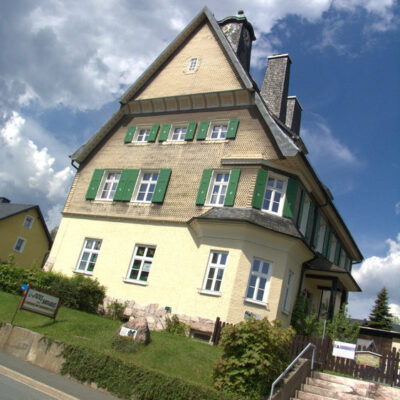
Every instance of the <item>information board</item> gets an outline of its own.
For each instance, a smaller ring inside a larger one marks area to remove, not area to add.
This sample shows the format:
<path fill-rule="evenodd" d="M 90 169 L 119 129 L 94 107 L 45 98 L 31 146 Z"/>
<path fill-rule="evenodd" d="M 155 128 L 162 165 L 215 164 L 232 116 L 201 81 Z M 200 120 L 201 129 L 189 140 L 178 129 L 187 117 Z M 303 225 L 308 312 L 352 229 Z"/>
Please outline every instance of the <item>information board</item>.
<path fill-rule="evenodd" d="M 59 308 L 61 304 L 61 297 L 38 288 L 28 286 L 23 297 L 19 308 L 24 310 L 29 311 L 36 313 L 55 319 Z"/>

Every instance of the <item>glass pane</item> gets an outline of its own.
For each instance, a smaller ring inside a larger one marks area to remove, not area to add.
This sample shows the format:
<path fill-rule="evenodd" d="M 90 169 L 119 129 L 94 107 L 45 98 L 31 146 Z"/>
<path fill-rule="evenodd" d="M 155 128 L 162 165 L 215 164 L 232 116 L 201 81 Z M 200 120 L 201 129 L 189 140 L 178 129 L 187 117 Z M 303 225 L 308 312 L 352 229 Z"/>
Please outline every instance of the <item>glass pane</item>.
<path fill-rule="evenodd" d="M 272 211 L 274 212 L 278 212 L 279 208 L 279 203 L 275 203 L 275 201 L 272 206 Z"/>
<path fill-rule="evenodd" d="M 263 262 L 262 267 L 262 273 L 264 274 L 268 274 L 269 267 L 269 263 Z"/>
<path fill-rule="evenodd" d="M 212 279 L 207 279 L 206 286 L 206 290 L 211 290 L 212 284 Z"/>
<path fill-rule="evenodd" d="M 132 268 L 136 269 L 140 269 L 141 264 L 141 260 L 137 259 L 135 259 L 133 264 Z"/>
<path fill-rule="evenodd" d="M 155 181 L 157 181 L 158 177 L 158 173 L 154 173 L 152 176 L 152 179 Z"/>
<path fill-rule="evenodd" d="M 148 248 L 147 251 L 147 257 L 149 257 L 153 258 L 155 253 L 155 248 Z"/>
<path fill-rule="evenodd" d="M 249 285 L 250 287 L 254 287 L 256 285 L 257 277 L 255 275 L 251 275 L 250 277 L 250 281 Z"/>
<path fill-rule="evenodd" d="M 247 297 L 252 299 L 254 294 L 254 289 L 253 287 L 249 287 L 247 293 Z"/>
<path fill-rule="evenodd" d="M 101 245 L 101 241 L 100 240 L 96 240 L 94 244 L 94 248 L 95 250 L 99 250 Z"/>
<path fill-rule="evenodd" d="M 136 280 L 138 275 L 138 271 L 136 270 L 131 270 L 131 272 L 129 278 L 130 279 Z"/>
<path fill-rule="evenodd" d="M 264 290 L 266 285 L 266 279 L 264 278 L 260 278 L 259 289 L 260 290 Z"/>
<path fill-rule="evenodd" d="M 146 173 L 145 175 L 144 173 L 143 180 L 147 180 L 146 181 L 150 179 L 151 174 L 150 173 Z"/>
<path fill-rule="evenodd" d="M 258 272 L 259 271 L 260 261 L 258 260 L 254 260 L 253 263 L 253 267 L 252 269 L 254 272 Z"/>
<path fill-rule="evenodd" d="M 215 282 L 214 291 L 220 291 L 221 283 L 222 282 L 218 280 Z"/>
<path fill-rule="evenodd" d="M 140 256 L 143 256 L 145 252 L 146 248 L 147 247 L 143 247 L 141 246 L 137 248 L 137 250 L 136 254 Z"/>
<path fill-rule="evenodd" d="M 86 252 L 85 251 L 82 255 L 82 256 L 81 260 L 83 261 L 87 261 L 89 258 L 90 253 Z"/>
<path fill-rule="evenodd" d="M 226 264 L 227 256 L 229 254 L 223 253 L 221 253 L 220 262 L 221 265 L 225 265 Z"/>
<path fill-rule="evenodd" d="M 84 246 L 88 249 L 91 249 L 93 245 L 93 240 L 89 239 L 86 240 L 86 245 Z"/>
<path fill-rule="evenodd" d="M 215 268 L 210 268 L 208 276 L 208 279 L 213 279 L 215 272 Z"/>
<path fill-rule="evenodd" d="M 275 180 L 272 178 L 268 178 L 268 181 L 267 186 L 270 187 L 274 187 Z"/>
<path fill-rule="evenodd" d="M 146 282 L 148 278 L 149 272 L 145 271 L 142 271 L 141 276 L 140 274 L 140 279 L 138 280 L 143 281 L 145 281 Z"/>
<path fill-rule="evenodd" d="M 95 263 L 91 262 L 89 262 L 87 270 L 90 272 L 92 272 L 95 266 Z"/>
<path fill-rule="evenodd" d="M 98 254 L 96 253 L 92 253 L 90 259 L 91 262 L 95 263 L 97 259 Z"/>
<path fill-rule="evenodd" d="M 217 278 L 215 279 L 222 280 L 224 271 L 223 269 L 218 269 L 217 272 Z"/>
<path fill-rule="evenodd" d="M 212 258 L 211 262 L 214 264 L 216 264 L 218 260 L 218 257 L 220 253 L 218 253 L 214 252 L 213 254 L 212 252 Z"/>
<path fill-rule="evenodd" d="M 86 264 L 86 262 L 85 261 L 81 261 L 78 268 L 80 270 L 85 270 Z"/>
<path fill-rule="evenodd" d="M 151 263 L 149 262 L 145 262 L 143 265 L 142 271 L 145 272 L 149 272 L 151 268 Z"/>
<path fill-rule="evenodd" d="M 137 197 L 137 200 L 142 201 L 144 199 L 144 195 L 146 194 L 142 193 L 139 193 Z"/>
<path fill-rule="evenodd" d="M 150 201 L 149 202 L 152 200 L 153 192 L 148 192 L 146 196 L 146 201 Z"/>
<path fill-rule="evenodd" d="M 265 195 L 265 197 L 263 197 L 267 200 L 270 200 L 271 199 L 272 191 L 270 190 L 266 190 Z"/>
<path fill-rule="evenodd" d="M 277 192 L 275 192 L 274 197 L 274 201 L 279 203 L 281 198 L 281 193 Z"/>
<path fill-rule="evenodd" d="M 278 179 L 276 182 L 276 188 L 280 190 L 283 188 L 283 181 L 282 181 Z"/>
<path fill-rule="evenodd" d="M 259 301 L 263 301 L 264 291 L 262 290 L 258 290 L 256 299 Z"/>
<path fill-rule="evenodd" d="M 229 174 L 224 174 L 224 182 L 228 182 L 229 180 Z"/>
<path fill-rule="evenodd" d="M 268 210 L 270 205 L 270 201 L 268 200 L 264 200 L 263 205 L 263 209 Z"/>

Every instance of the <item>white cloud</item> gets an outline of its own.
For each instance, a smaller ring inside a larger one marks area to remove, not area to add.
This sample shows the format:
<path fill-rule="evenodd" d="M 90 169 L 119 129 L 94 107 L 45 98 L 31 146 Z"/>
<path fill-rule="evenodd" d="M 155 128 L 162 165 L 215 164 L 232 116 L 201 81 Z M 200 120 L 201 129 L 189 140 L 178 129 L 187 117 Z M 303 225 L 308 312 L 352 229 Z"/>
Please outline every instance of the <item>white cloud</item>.
<path fill-rule="evenodd" d="M 342 165 L 357 167 L 361 166 L 363 164 L 350 149 L 346 145 L 342 143 L 335 137 L 333 135 L 329 127 L 321 118 L 317 118 L 317 120 L 302 128 L 302 136 L 313 160 L 316 162 L 322 161 L 326 164 L 327 160 L 329 160 L 329 164 Z"/>
<path fill-rule="evenodd" d="M 378 292 L 385 286 L 388 291 L 390 306 L 397 314 L 400 307 L 400 294 L 399 290 L 400 284 L 400 232 L 395 240 L 389 239 L 385 242 L 389 247 L 386 256 L 382 257 L 373 256 L 366 259 L 359 268 L 353 268 L 353 276 L 360 286 L 363 292 L 352 294 L 350 298 L 349 308 L 350 312 L 353 316 L 363 317 L 367 317 L 372 309 Z"/>
<path fill-rule="evenodd" d="M 12 116 L 0 131 L 0 144 L 2 151 L 2 156 L 0 160 L 0 193 L 5 193 L 14 203 L 30 203 L 34 202 L 40 206 L 44 204 L 51 207 L 63 205 L 72 180 L 73 174 L 72 168 L 66 165 L 65 148 L 60 146 L 65 162 L 60 161 L 61 155 L 57 153 L 50 155 L 47 147 L 39 148 L 38 144 L 29 138 L 29 125 L 24 118 L 14 112 Z M 35 136 L 45 142 L 51 142 L 55 140 L 47 133 L 43 131 Z"/>
<path fill-rule="evenodd" d="M 395 213 L 396 215 L 400 215 L 400 202 L 397 202 L 395 205 Z"/>

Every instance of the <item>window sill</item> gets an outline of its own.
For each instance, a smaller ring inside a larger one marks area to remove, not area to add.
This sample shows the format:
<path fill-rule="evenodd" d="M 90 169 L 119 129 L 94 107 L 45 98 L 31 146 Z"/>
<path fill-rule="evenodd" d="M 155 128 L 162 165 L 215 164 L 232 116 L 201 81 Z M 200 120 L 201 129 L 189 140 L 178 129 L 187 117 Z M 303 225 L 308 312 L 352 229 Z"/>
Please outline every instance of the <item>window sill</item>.
<path fill-rule="evenodd" d="M 265 308 L 267 307 L 267 303 L 260 301 L 246 298 L 243 300 L 247 303 L 250 303 L 255 305 L 265 307 Z"/>
<path fill-rule="evenodd" d="M 145 283 L 144 281 L 130 280 L 126 279 L 125 278 L 124 283 L 130 284 L 134 284 L 142 286 L 148 286 L 148 282 L 146 281 Z"/>
<path fill-rule="evenodd" d="M 220 292 L 216 292 L 204 290 L 199 290 L 198 292 L 199 294 L 211 296 L 216 297 L 221 297 L 221 293 Z"/>
<path fill-rule="evenodd" d="M 77 274 L 87 275 L 89 276 L 93 276 L 93 272 L 82 271 L 78 270 L 74 270 L 73 272 Z"/>

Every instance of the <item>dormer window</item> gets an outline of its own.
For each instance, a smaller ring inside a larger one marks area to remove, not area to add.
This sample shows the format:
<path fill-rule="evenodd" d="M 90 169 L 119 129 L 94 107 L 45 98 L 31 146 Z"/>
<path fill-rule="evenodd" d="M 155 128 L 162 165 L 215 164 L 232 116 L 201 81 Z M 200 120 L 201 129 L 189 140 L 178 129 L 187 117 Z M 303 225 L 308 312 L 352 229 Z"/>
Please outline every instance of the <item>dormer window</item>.
<path fill-rule="evenodd" d="M 268 176 L 265 189 L 262 207 L 262 210 L 275 214 L 282 215 L 287 183 L 286 179 L 284 177 L 277 175 L 273 173 L 269 173 Z"/>

